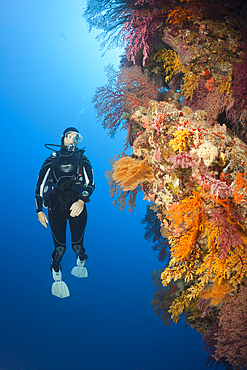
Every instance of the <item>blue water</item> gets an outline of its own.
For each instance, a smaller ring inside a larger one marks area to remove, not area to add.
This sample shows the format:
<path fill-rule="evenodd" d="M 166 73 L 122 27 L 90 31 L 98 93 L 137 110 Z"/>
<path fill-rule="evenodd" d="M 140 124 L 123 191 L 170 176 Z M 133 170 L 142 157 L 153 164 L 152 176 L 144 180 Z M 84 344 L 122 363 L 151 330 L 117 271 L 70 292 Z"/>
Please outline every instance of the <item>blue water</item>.
<path fill-rule="evenodd" d="M 103 57 L 95 38 L 96 32 L 88 33 L 85 21 L 81 16 L 86 5 L 85 1 L 73 0 L 1 0 L 1 99 L 0 103 L 1 127 L 1 243 L 0 278 L 0 370 L 196 370 L 203 369 L 206 354 L 203 349 L 201 336 L 180 320 L 178 324 L 167 327 L 154 315 L 151 305 L 154 289 L 151 278 L 152 271 L 162 267 L 150 243 L 144 240 L 144 229 L 140 222 L 145 213 L 146 205 L 140 194 L 135 212 L 131 214 L 126 210 L 122 212 L 113 207 L 104 173 L 109 166 L 109 158 L 122 152 L 125 132 L 118 133 L 115 139 L 110 139 L 95 118 L 95 114 L 91 102 L 96 87 L 106 83 L 104 68 L 109 62 L 118 67 L 120 50 L 111 50 Z M 34 197 L 35 186 L 40 166 L 50 153 L 44 146 L 46 142 L 59 144 L 62 131 L 67 127 L 75 125 L 83 135 L 82 146 L 86 146 L 86 154 L 91 161 L 95 171 L 96 189 L 88 208 L 89 217 L 85 238 L 85 244 L 89 258 L 87 262 L 89 278 L 80 280 L 69 274 L 75 263 L 75 256 L 69 244 L 63 260 L 63 276 L 70 289 L 71 297 L 62 300 L 50 295 L 52 279 L 49 269 L 53 247 L 50 231 L 39 224 L 35 210 Z"/>

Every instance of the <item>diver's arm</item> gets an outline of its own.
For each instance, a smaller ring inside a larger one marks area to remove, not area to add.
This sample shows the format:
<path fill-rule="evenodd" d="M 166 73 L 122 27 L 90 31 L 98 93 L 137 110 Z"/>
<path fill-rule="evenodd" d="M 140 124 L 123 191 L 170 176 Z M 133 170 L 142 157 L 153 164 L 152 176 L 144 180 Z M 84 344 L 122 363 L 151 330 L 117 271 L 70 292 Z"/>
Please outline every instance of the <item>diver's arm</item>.
<path fill-rule="evenodd" d="M 46 160 L 43 164 L 39 173 L 38 179 L 37 182 L 35 195 L 36 209 L 37 213 L 41 212 L 43 208 L 43 194 L 44 186 L 45 182 L 50 170 L 51 161 L 51 157 L 50 157 L 46 159 Z"/>
<path fill-rule="evenodd" d="M 47 228 L 47 225 L 48 221 L 46 215 L 41 211 L 39 212 L 38 213 L 38 219 L 41 224 L 46 228 Z"/>
<path fill-rule="evenodd" d="M 89 199 L 93 192 L 95 188 L 94 175 L 93 169 L 91 164 L 89 160 L 86 156 L 84 156 L 83 161 L 83 165 L 82 170 L 85 182 L 84 181 L 84 186 L 81 193 L 79 198 L 85 202 L 89 202 Z"/>
<path fill-rule="evenodd" d="M 76 202 L 74 202 L 70 208 L 71 211 L 70 214 L 71 217 L 75 217 L 80 215 L 84 208 L 84 202 L 80 199 Z"/>

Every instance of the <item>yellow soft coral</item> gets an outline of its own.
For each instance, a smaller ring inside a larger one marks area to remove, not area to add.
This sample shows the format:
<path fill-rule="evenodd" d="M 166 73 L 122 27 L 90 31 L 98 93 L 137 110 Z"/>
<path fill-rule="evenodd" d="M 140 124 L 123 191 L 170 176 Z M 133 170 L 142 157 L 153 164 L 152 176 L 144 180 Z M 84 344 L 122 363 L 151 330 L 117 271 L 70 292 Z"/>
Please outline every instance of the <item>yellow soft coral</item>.
<path fill-rule="evenodd" d="M 232 81 L 232 67 L 231 69 L 228 76 L 224 76 L 219 79 L 219 90 L 220 94 L 225 95 L 223 94 L 230 95 L 232 91 L 232 89 L 231 91 Z"/>
<path fill-rule="evenodd" d="M 187 139 L 189 135 L 189 134 L 186 128 L 185 130 L 181 130 L 174 132 L 173 137 L 174 135 L 174 139 L 170 140 L 170 144 L 174 151 L 179 150 L 179 154 L 180 153 L 185 149 L 186 149 L 187 145 Z"/>
<path fill-rule="evenodd" d="M 197 76 L 184 67 L 183 70 L 184 73 L 183 82 L 181 89 L 186 99 L 187 98 L 193 99 L 192 98 L 194 91 L 198 85 L 199 75 Z"/>
<path fill-rule="evenodd" d="M 185 68 L 181 62 L 180 61 L 176 52 L 172 50 L 168 49 L 164 49 L 157 51 L 159 52 L 155 54 L 154 59 L 158 62 L 163 62 L 164 64 L 164 68 L 167 75 L 165 78 L 166 83 L 167 82 L 172 79 L 172 77 L 181 71 L 183 71 Z"/>
<path fill-rule="evenodd" d="M 163 62 L 166 75 L 165 80 L 167 82 L 171 80 L 174 76 L 180 72 L 182 72 L 184 76 L 183 77 L 183 83 L 181 87 L 181 90 L 186 98 L 192 99 L 192 95 L 198 84 L 199 77 L 194 74 L 187 68 L 182 64 L 178 57 L 178 54 L 174 50 L 166 49 L 161 49 L 155 54 L 154 58 L 158 63 Z"/>

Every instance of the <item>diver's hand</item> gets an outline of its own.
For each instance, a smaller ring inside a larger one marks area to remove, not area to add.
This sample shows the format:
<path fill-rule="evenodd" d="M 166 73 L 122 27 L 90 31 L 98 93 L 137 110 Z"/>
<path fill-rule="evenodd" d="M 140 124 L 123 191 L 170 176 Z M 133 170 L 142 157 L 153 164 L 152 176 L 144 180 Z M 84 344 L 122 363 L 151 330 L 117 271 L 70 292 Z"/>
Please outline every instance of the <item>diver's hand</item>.
<path fill-rule="evenodd" d="M 77 202 L 73 203 L 71 207 L 70 208 L 71 211 L 70 216 L 72 217 L 79 216 L 83 210 L 84 208 L 84 203 L 80 198 Z"/>
<path fill-rule="evenodd" d="M 42 212 L 38 212 L 38 219 L 41 224 L 46 228 L 47 228 L 47 225 L 48 221 L 46 215 L 41 211 Z"/>

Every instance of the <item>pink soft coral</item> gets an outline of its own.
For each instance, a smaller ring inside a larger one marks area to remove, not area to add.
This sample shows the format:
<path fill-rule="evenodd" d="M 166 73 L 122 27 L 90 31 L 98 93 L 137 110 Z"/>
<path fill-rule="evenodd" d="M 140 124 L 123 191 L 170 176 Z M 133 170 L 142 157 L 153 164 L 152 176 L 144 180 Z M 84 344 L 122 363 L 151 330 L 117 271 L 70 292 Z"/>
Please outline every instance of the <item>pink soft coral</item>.
<path fill-rule="evenodd" d="M 195 158 L 189 154 L 185 152 L 178 154 L 169 158 L 169 162 L 170 160 L 173 164 L 171 168 L 172 169 L 173 169 L 180 166 L 182 168 L 186 168 L 193 167 L 197 165 L 197 162 Z"/>

